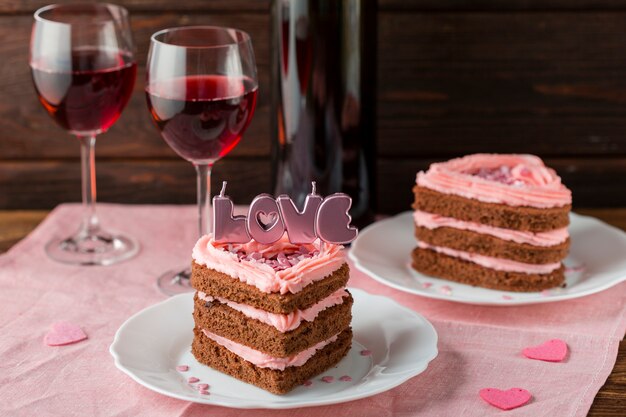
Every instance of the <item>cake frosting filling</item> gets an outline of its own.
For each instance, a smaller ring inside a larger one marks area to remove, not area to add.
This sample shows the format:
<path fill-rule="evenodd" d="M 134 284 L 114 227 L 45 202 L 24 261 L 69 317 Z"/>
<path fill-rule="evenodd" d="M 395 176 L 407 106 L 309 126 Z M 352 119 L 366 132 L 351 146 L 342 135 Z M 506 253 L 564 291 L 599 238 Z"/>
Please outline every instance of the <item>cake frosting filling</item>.
<path fill-rule="evenodd" d="M 561 267 L 561 262 L 545 264 L 529 264 L 506 259 L 491 257 L 469 252 L 461 251 L 445 247 L 434 246 L 418 240 L 417 245 L 419 248 L 432 250 L 439 253 L 474 263 L 484 267 L 500 271 L 511 272 L 517 272 L 531 274 L 547 274 L 553 272 Z"/>
<path fill-rule="evenodd" d="M 216 300 L 240 312 L 250 318 L 255 319 L 274 327 L 280 332 L 284 333 L 298 328 L 303 321 L 307 321 L 312 322 L 320 313 L 326 309 L 343 303 L 345 298 L 349 295 L 345 288 L 341 288 L 312 306 L 304 310 L 297 310 L 288 314 L 279 314 L 273 313 L 247 305 L 238 303 L 219 297 L 212 297 L 202 292 L 198 292 L 198 297 L 203 300 L 211 302 Z"/>
<path fill-rule="evenodd" d="M 295 245 L 289 242 L 286 234 L 278 241 L 270 245 L 261 244 L 253 240 L 244 244 L 232 244 L 215 242 L 210 234 L 199 239 L 193 249 L 192 256 L 195 262 L 230 276 L 255 287 L 266 293 L 296 293 L 306 286 L 331 274 L 342 266 L 345 262 L 345 257 L 342 250 L 343 246 L 321 242 L 317 239 L 313 244 Z"/>
<path fill-rule="evenodd" d="M 272 356 L 246 346 L 235 342 L 203 329 L 202 331 L 205 336 L 247 361 L 261 368 L 268 368 L 282 371 L 287 367 L 304 365 L 317 351 L 323 348 L 327 345 L 337 340 L 338 334 L 324 341 L 318 343 L 309 348 L 302 351 L 293 356 L 281 358 Z"/>
<path fill-rule="evenodd" d="M 571 191 L 561 183 L 561 179 L 554 170 L 546 167 L 541 159 L 532 155 L 476 154 L 454 159 L 445 162 L 432 164 L 427 172 L 419 171 L 415 180 L 417 185 L 445 194 L 451 194 L 484 202 L 503 204 L 514 206 L 526 206 L 540 208 L 562 207 L 571 204 Z"/>
<path fill-rule="evenodd" d="M 549 247 L 563 243 L 569 238 L 568 228 L 562 228 L 544 232 L 535 233 L 496 227 L 473 222 L 464 221 L 418 210 L 414 211 L 414 220 L 416 225 L 427 228 L 431 230 L 443 227 L 449 227 L 489 235 L 504 240 L 510 241 L 521 244 L 529 244 L 535 246 Z"/>

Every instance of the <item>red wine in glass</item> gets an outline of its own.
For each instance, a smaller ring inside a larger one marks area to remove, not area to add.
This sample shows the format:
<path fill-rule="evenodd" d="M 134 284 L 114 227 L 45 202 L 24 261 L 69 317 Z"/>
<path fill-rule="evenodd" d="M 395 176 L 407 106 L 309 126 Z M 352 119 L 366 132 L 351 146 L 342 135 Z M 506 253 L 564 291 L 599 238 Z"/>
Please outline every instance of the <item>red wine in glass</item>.
<path fill-rule="evenodd" d="M 62 127 L 71 132 L 104 132 L 115 123 L 130 98 L 135 80 L 137 67 L 130 54 L 114 50 L 92 48 L 74 49 L 71 55 L 71 71 L 63 72 L 46 70 L 46 62 L 35 62 L 31 63 L 33 81 L 40 101 L 53 119 Z"/>
<path fill-rule="evenodd" d="M 251 119 L 254 112 L 257 96 L 257 85 L 252 79 L 245 77 L 218 75 L 191 75 L 156 82 L 146 88 L 147 103 L 151 114 L 165 141 L 182 157 L 191 161 L 215 161 L 229 153 L 239 142 Z"/>

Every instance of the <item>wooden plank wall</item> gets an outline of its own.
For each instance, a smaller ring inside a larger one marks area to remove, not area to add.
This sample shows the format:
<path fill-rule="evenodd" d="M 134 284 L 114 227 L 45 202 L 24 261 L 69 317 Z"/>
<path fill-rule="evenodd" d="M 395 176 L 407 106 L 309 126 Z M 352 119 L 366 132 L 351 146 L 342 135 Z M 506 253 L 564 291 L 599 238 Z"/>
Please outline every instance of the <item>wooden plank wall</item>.
<path fill-rule="evenodd" d="M 626 0 L 445 0 L 379 0 L 377 77 L 378 209 L 389 214 L 406 209 L 411 202 L 410 189 L 416 171 L 435 161 L 473 152 L 527 152 L 542 155 L 574 191 L 575 207 L 626 206 Z M 144 68 L 150 33 L 174 25 L 211 24 L 241 27 L 252 35 L 257 56 L 260 81 L 259 104 L 253 121 L 241 143 L 229 156 L 215 165 L 214 183 L 228 178 L 236 200 L 245 202 L 258 192 L 270 192 L 269 83 L 269 0 L 117 0 L 131 10 L 140 71 L 132 100 L 116 125 L 98 140 L 97 158 L 99 200 L 132 203 L 193 203 L 195 196 L 195 175 L 192 167 L 169 150 L 150 122 L 143 92 Z M 33 11 L 50 0 L 0 0 L 0 147 L 0 209 L 49 208 L 61 202 L 80 200 L 79 144 L 53 124 L 36 99 L 28 67 L 28 45 Z"/>

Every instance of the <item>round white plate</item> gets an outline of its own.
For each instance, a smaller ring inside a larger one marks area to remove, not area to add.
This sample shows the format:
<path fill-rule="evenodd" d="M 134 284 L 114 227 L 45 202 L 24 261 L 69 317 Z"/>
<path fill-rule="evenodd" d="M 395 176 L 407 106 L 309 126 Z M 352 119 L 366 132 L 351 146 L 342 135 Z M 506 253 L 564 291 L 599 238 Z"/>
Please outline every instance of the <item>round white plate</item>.
<path fill-rule="evenodd" d="M 162 394 L 187 401 L 238 408 L 292 408 L 340 403 L 370 396 L 386 391 L 399 385 L 424 371 L 437 354 L 437 334 L 433 327 L 425 318 L 385 297 L 372 295 L 358 289 L 350 289 L 354 299 L 352 328 L 354 335 L 352 348 L 346 357 L 335 367 L 311 380 L 312 385 L 298 387 L 286 395 L 275 395 L 226 375 L 198 363 L 190 352 L 193 335 L 193 293 L 181 294 L 145 309 L 128 319 L 118 330 L 110 350 L 117 367 L 143 386 Z M 208 395 L 200 394 L 193 384 L 187 384 L 187 378 L 194 376 L 210 386 Z M 188 372 L 177 372 L 176 367 L 183 364 L 189 366 Z M 324 376 L 334 376 L 334 381 L 328 384 L 320 379 Z M 351 376 L 352 381 L 340 381 L 341 376 Z M 366 350 L 371 351 L 369 355 L 360 354 Z"/>
<path fill-rule="evenodd" d="M 396 216 L 374 223 L 362 231 L 353 243 L 349 255 L 357 267 L 376 280 L 388 286 L 407 292 L 427 297 L 463 303 L 485 305 L 519 305 L 560 301 L 576 298 L 596 293 L 616 285 L 626 280 L 626 233 L 604 223 L 594 218 L 571 213 L 569 230 L 571 238 L 571 246 L 569 255 L 564 262 L 566 267 L 566 287 L 530 293 L 510 292 L 486 289 L 435 278 L 418 273 L 410 265 L 410 253 L 416 245 L 412 212 L 406 212 Z"/>

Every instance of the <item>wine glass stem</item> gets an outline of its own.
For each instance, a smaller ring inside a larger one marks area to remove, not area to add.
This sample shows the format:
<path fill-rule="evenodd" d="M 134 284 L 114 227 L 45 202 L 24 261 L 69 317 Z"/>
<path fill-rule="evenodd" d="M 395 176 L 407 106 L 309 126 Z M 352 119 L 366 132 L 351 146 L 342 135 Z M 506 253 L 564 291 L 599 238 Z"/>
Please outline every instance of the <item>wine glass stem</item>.
<path fill-rule="evenodd" d="M 198 217 L 199 237 L 212 232 L 212 223 L 211 192 L 211 172 L 213 164 L 211 162 L 207 164 L 194 164 L 197 174 L 197 196 L 199 215 Z"/>
<path fill-rule="evenodd" d="M 87 236 L 95 235 L 99 230 L 100 226 L 96 213 L 96 185 L 95 162 L 95 151 L 96 135 L 90 135 L 82 136 L 78 136 L 81 146 L 82 193 L 83 211 L 84 215 L 81 227 L 80 234 Z"/>

